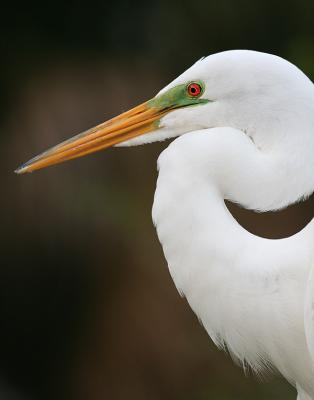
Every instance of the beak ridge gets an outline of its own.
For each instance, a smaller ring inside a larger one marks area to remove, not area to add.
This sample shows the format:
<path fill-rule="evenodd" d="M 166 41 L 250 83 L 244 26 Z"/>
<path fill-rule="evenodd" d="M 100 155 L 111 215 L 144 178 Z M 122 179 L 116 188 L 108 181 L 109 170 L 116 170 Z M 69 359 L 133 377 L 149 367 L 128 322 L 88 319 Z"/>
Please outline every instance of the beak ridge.
<path fill-rule="evenodd" d="M 145 102 L 136 107 L 92 128 L 77 135 L 49 149 L 33 158 L 15 170 L 16 174 L 22 174 L 40 169 L 69 160 L 76 158 L 104 149 L 146 133 L 158 129 L 159 123 L 159 119 L 169 110 L 152 107 L 149 102 Z"/>

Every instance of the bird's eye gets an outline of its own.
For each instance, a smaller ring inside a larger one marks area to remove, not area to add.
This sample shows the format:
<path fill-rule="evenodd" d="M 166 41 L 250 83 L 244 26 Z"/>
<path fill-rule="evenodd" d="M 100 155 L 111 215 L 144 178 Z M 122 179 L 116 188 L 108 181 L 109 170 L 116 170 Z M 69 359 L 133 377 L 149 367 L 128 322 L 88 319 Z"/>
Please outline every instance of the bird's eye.
<path fill-rule="evenodd" d="M 188 95 L 192 97 L 197 97 L 201 95 L 202 91 L 202 86 L 201 88 L 200 84 L 194 82 L 189 84 L 188 83 L 187 89 Z"/>

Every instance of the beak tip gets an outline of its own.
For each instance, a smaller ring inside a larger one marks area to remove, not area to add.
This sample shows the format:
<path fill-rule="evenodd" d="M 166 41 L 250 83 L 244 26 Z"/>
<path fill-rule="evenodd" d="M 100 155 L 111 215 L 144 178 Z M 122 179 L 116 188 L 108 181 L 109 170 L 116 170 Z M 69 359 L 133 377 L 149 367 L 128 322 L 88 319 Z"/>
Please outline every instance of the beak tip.
<path fill-rule="evenodd" d="M 14 171 L 15 173 L 21 175 L 19 174 L 23 174 L 27 172 L 29 172 L 31 171 L 28 171 L 28 167 L 24 164 L 23 164 Z"/>

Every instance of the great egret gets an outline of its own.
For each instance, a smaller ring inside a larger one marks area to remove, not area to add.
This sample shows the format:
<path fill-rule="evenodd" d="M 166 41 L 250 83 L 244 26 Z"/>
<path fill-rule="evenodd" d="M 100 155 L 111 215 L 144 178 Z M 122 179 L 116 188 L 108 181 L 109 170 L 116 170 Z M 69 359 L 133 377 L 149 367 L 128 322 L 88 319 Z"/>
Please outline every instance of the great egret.
<path fill-rule="evenodd" d="M 153 207 L 153 218 L 172 277 L 179 291 L 187 300 L 217 346 L 228 349 L 233 358 L 257 371 L 273 366 L 297 388 L 299 400 L 314 399 L 314 218 L 302 231 L 285 239 L 271 240 L 255 236 L 240 226 L 226 208 L 224 200 L 228 199 L 250 209 L 261 211 L 278 210 L 306 197 L 314 191 L 314 85 L 296 66 L 277 56 L 247 50 L 236 50 L 219 53 L 202 59 L 163 89 L 151 100 L 121 115 L 76 136 L 46 151 L 20 167 L 16 173 L 29 172 L 115 145 L 136 145 L 178 136 L 160 156 L 158 162 L 159 174 Z"/>

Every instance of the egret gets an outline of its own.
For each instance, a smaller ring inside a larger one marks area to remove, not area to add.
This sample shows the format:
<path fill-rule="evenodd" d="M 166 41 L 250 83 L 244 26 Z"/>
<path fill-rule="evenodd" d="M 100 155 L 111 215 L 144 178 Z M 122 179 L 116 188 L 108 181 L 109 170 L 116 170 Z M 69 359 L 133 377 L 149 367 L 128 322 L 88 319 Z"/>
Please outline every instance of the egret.
<path fill-rule="evenodd" d="M 229 200 L 249 209 L 261 212 L 279 210 L 307 197 L 314 191 L 314 86 L 308 77 L 294 65 L 278 56 L 247 50 L 232 50 L 211 55 L 198 61 L 150 100 L 110 120 L 71 138 L 35 157 L 17 169 L 16 173 L 25 173 L 91 153 L 115 145 L 135 145 L 177 137 L 158 158 L 159 173 L 152 211 L 153 219 L 173 279 L 180 294 L 185 297 L 216 345 L 229 351 L 233 359 L 258 373 L 266 368 L 274 368 L 296 387 L 299 400 L 314 400 L 314 219 L 301 231 L 290 237 L 274 240 L 259 237 L 245 230 L 232 216 L 225 205 L 225 200 Z"/>

